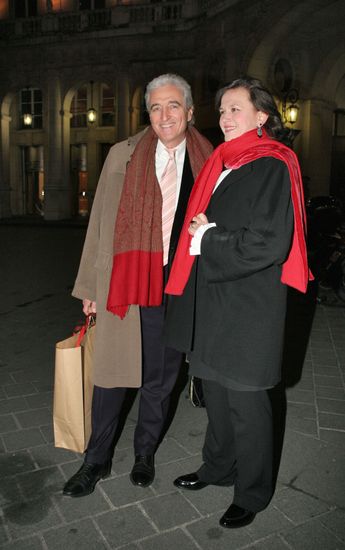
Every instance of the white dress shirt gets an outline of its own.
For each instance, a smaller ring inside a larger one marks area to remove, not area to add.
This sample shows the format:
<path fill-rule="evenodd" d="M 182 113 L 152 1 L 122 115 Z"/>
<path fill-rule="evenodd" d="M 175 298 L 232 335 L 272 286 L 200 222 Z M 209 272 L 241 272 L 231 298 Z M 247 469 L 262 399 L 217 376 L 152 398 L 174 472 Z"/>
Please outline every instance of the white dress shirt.
<path fill-rule="evenodd" d="M 196 231 L 191 241 L 189 252 L 190 255 L 201 255 L 201 244 L 202 238 L 205 232 L 210 228 L 216 226 L 216 223 L 209 223 L 200 226 Z M 225 169 L 220 175 L 214 187 L 213 194 L 224 179 L 231 171 L 233 169 Z"/>
<path fill-rule="evenodd" d="M 177 206 L 181 185 L 183 169 L 185 157 L 186 147 L 186 138 L 176 147 L 175 157 L 177 172 L 176 205 Z M 163 173 L 169 159 L 169 155 L 166 148 L 160 140 L 158 140 L 156 150 L 155 158 L 155 162 L 156 176 L 159 183 Z"/>

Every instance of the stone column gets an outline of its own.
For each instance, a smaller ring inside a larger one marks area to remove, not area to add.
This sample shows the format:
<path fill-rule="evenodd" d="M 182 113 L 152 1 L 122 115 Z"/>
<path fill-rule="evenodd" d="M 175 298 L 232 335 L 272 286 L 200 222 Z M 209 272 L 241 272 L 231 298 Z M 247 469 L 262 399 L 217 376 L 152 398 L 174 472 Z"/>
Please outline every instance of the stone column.
<path fill-rule="evenodd" d="M 334 109 L 334 105 L 327 101 L 319 99 L 313 99 L 305 102 L 303 106 L 303 125 L 301 135 L 301 153 L 300 157 L 303 174 L 310 178 L 310 195 L 313 196 L 330 194 L 330 183 L 332 151 L 333 115 Z"/>
<path fill-rule="evenodd" d="M 11 217 L 10 195 L 9 164 L 10 159 L 9 152 L 9 127 L 11 120 L 10 116 L 3 114 L 0 121 L 1 128 L 0 137 L 0 218 Z"/>
<path fill-rule="evenodd" d="M 58 76 L 51 72 L 48 76 L 48 85 L 46 89 L 47 97 L 45 103 L 47 111 L 47 115 L 45 119 L 46 129 L 46 148 L 45 179 L 45 188 L 44 217 L 48 220 L 55 220 L 67 218 L 71 216 L 71 208 L 69 178 L 66 173 L 66 169 L 64 161 L 63 122 L 63 114 L 61 102 L 61 85 Z"/>

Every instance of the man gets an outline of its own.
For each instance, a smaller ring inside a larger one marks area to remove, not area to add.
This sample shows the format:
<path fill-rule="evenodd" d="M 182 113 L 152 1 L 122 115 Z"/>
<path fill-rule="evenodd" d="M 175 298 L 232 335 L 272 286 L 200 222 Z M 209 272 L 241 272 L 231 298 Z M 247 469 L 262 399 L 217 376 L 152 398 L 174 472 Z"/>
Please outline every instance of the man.
<path fill-rule="evenodd" d="M 130 476 L 133 484 L 145 487 L 154 482 L 154 457 L 166 420 L 171 395 L 184 356 L 175 350 L 164 347 L 162 332 L 166 306 L 163 300 L 163 289 L 177 244 L 189 196 L 194 180 L 213 147 L 192 127 L 193 105 L 190 87 L 185 80 L 176 75 L 166 74 L 156 78 L 148 84 L 145 99 L 150 118 L 151 127 L 130 139 L 112 147 L 103 168 L 94 202 L 78 275 L 72 295 L 83 300 L 83 310 L 85 314 L 97 312 L 97 319 L 94 358 L 94 390 L 92 408 L 92 432 L 82 467 L 66 484 L 63 490 L 64 495 L 78 497 L 90 494 L 98 481 L 110 474 L 114 438 L 127 388 L 141 386 L 138 419 L 134 436 L 135 461 Z"/>

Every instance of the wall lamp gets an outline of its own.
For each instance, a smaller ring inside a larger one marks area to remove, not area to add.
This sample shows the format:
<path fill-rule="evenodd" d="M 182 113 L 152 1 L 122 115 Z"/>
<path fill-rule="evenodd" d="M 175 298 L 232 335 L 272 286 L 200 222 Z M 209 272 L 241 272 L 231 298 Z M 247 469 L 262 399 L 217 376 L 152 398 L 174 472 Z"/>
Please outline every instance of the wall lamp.
<path fill-rule="evenodd" d="M 33 119 L 32 114 L 30 113 L 25 113 L 23 116 L 23 120 L 24 126 L 28 127 L 32 125 Z"/>
<path fill-rule="evenodd" d="M 97 115 L 96 109 L 93 106 L 93 86 L 94 82 L 92 81 L 90 81 L 90 101 L 91 105 L 89 109 L 87 111 L 87 116 L 88 122 L 92 124 L 96 121 Z"/>
<path fill-rule="evenodd" d="M 288 123 L 292 125 L 296 123 L 298 116 L 299 112 L 299 108 L 297 104 L 298 98 L 299 100 L 299 95 L 297 89 L 291 88 L 283 95 L 282 100 L 282 118 L 284 123 Z"/>

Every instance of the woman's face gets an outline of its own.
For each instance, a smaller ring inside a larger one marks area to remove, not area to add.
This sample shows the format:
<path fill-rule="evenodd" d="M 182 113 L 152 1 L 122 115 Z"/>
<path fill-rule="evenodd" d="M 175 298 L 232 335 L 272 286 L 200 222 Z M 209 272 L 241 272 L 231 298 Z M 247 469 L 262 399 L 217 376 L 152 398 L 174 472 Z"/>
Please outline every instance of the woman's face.
<path fill-rule="evenodd" d="M 219 110 L 220 114 L 220 127 L 223 132 L 225 141 L 229 141 L 238 137 L 247 132 L 256 128 L 260 122 L 262 126 L 266 121 L 269 116 L 261 111 L 257 111 L 250 99 L 249 93 L 246 88 L 238 87 L 240 88 L 229 89 L 223 94 Z"/>

